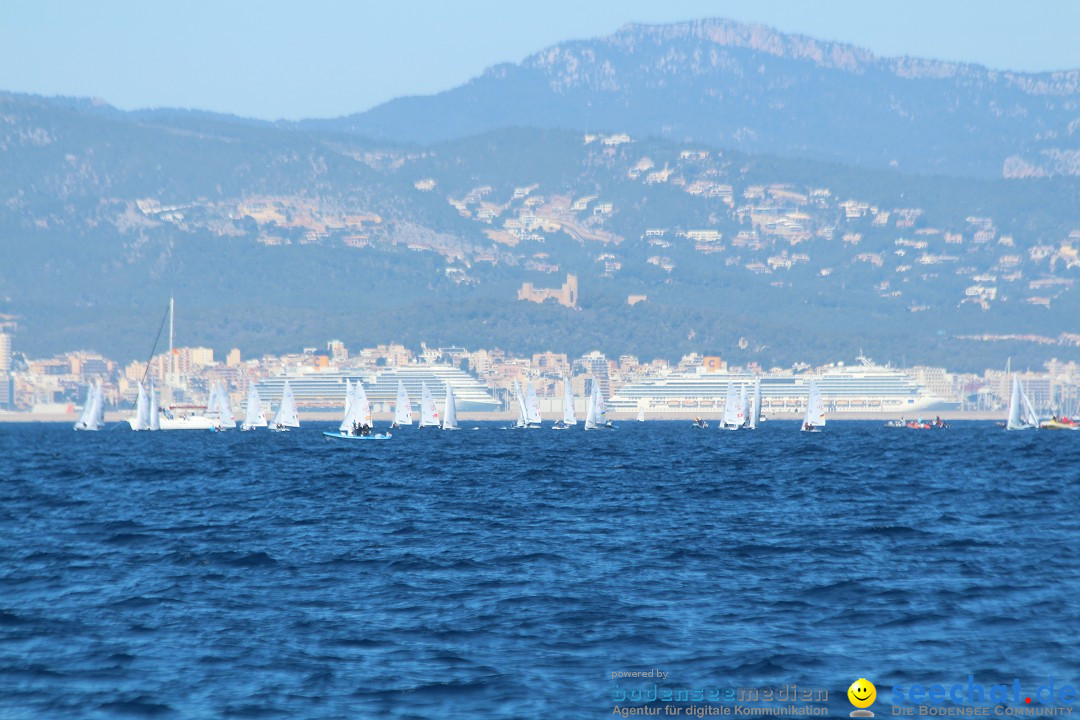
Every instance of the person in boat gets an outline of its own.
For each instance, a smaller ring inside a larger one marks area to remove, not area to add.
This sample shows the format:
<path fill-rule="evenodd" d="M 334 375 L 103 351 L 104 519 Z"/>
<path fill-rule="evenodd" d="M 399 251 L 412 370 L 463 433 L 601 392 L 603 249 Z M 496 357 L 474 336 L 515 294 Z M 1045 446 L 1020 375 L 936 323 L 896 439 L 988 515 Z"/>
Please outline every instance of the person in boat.
<path fill-rule="evenodd" d="M 360 426 L 360 436 L 371 436 L 371 427 L 366 424 Z"/>
<path fill-rule="evenodd" d="M 555 422 L 553 427 L 560 429 L 562 429 L 566 427 L 564 422 L 560 419 Z"/>

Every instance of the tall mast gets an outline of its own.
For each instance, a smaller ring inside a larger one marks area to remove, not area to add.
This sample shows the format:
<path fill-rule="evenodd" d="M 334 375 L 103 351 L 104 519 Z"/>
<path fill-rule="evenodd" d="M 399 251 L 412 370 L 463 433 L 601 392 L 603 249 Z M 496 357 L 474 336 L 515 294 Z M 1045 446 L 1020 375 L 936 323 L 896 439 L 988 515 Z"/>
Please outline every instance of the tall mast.
<path fill-rule="evenodd" d="M 169 327 L 170 329 L 169 336 L 170 385 L 175 382 L 175 356 L 173 351 L 174 337 L 174 299 L 172 295 L 170 297 L 169 320 Z"/>

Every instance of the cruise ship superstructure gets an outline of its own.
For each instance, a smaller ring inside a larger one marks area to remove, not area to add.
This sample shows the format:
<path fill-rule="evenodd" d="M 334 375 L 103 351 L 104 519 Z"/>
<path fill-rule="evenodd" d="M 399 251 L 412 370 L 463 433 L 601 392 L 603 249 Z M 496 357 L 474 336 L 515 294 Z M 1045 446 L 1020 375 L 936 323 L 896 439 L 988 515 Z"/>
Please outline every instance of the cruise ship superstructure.
<path fill-rule="evenodd" d="M 802 413 L 807 401 L 809 380 L 816 381 L 828 413 L 856 412 L 915 413 L 956 409 L 959 402 L 933 396 L 902 371 L 877 364 L 861 356 L 857 365 L 831 367 L 820 373 L 791 373 L 761 374 L 762 413 Z M 609 400 L 609 407 L 619 412 L 631 413 L 640 410 L 653 413 L 721 412 L 729 385 L 751 387 L 756 376 L 748 372 L 713 371 L 701 366 L 694 371 L 678 372 L 625 385 Z"/>
<path fill-rule="evenodd" d="M 458 413 L 499 411 L 502 407 L 489 388 L 458 368 L 449 365 L 419 364 L 374 371 L 306 368 L 291 373 L 265 378 L 257 383 L 259 396 L 275 405 L 280 401 L 285 381 L 288 380 L 298 407 L 302 409 L 339 408 L 345 404 L 346 382 L 362 382 L 373 410 L 377 412 L 389 412 L 397 398 L 397 388 L 399 380 L 403 383 L 415 408 L 418 412 L 422 383 L 426 383 L 440 408 L 444 402 L 446 382 L 453 387 Z"/>

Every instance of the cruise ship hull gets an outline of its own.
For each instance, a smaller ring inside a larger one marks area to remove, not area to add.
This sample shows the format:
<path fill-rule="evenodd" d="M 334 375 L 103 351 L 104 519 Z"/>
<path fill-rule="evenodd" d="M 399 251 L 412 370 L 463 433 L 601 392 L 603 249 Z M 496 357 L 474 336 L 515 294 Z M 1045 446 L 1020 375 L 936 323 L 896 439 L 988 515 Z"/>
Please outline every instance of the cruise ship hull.
<path fill-rule="evenodd" d="M 499 412 L 503 407 L 492 395 L 490 389 L 459 369 L 450 366 L 416 365 L 383 370 L 378 372 L 336 370 L 293 374 L 265 378 L 257 384 L 259 395 L 274 404 L 280 398 L 284 382 L 288 380 L 298 406 L 305 410 L 324 409 L 340 409 L 344 404 L 346 383 L 362 382 L 373 411 L 379 413 L 392 411 L 397 399 L 397 389 L 399 381 L 404 385 L 412 402 L 414 412 L 418 414 L 422 385 L 427 385 L 438 407 L 442 407 L 445 401 L 445 386 L 448 382 L 454 389 L 457 412 L 462 413 Z"/>
<path fill-rule="evenodd" d="M 919 414 L 959 409 L 959 403 L 931 395 L 901 372 L 878 366 L 839 369 L 812 376 L 820 389 L 826 412 L 831 414 L 860 413 Z M 737 389 L 752 387 L 755 377 L 747 373 L 699 372 L 677 373 L 626 385 L 609 400 L 609 408 L 621 412 L 630 413 L 643 409 L 651 414 L 722 413 L 729 384 Z M 761 375 L 762 414 L 798 414 L 805 411 L 808 394 L 808 374 Z"/>

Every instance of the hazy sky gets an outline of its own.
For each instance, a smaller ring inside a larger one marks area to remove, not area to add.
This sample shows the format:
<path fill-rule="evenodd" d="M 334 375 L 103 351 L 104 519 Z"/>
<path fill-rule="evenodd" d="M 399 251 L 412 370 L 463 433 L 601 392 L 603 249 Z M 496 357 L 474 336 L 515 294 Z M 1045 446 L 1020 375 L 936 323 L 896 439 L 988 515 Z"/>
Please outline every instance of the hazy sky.
<path fill-rule="evenodd" d="M 97 97 L 124 109 L 167 106 L 205 109 L 263 118 L 331 117 L 361 111 L 399 95 L 432 93 L 461 84 L 495 63 L 518 60 L 559 41 L 607 35 L 626 22 L 662 23 L 704 17 L 723 17 L 771 25 L 781 30 L 860 45 L 880 55 L 906 55 L 980 63 L 995 68 L 1034 71 L 1080 68 L 1080 0 L 1001 1 L 929 0 L 671 0 L 600 2 L 585 0 L 544 0 L 528 3 L 512 0 L 390 0 L 345 2 L 252 0 L 112 1 L 0 0 L 0 90 Z"/>

